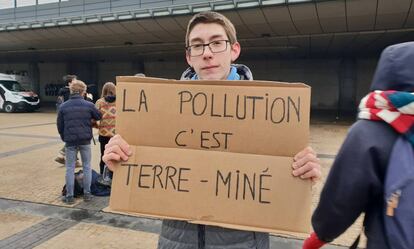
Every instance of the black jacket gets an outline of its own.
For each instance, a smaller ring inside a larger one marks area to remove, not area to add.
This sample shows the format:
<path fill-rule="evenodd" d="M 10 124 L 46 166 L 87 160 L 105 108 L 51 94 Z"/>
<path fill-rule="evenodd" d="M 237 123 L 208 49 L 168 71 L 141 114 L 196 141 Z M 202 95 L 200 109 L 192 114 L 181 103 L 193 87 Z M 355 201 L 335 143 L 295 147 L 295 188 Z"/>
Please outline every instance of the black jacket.
<path fill-rule="evenodd" d="M 91 119 L 97 120 L 101 120 L 101 115 L 94 105 L 94 104 L 85 100 L 79 95 L 73 95 L 69 100 L 65 102 L 61 105 L 58 113 L 57 122 L 57 127 L 62 140 L 66 143 L 66 146 L 84 145 L 89 144 L 92 137 L 92 126 Z"/>
<path fill-rule="evenodd" d="M 390 249 L 386 237 L 383 217 L 385 210 L 384 192 L 383 188 L 391 151 L 399 134 L 390 126 L 384 122 L 365 120 L 359 120 L 352 126 L 335 160 L 321 194 L 319 203 L 312 217 L 312 224 L 316 233 L 321 240 L 330 242 L 344 232 L 358 217 L 361 213 L 365 213 L 364 225 L 367 238 L 367 249 Z M 414 92 L 414 42 L 408 42 L 388 47 L 383 51 L 374 76 L 371 90 L 392 90 Z"/>
<path fill-rule="evenodd" d="M 68 99 L 69 101 L 70 95 L 70 91 L 68 86 L 66 86 L 61 88 L 60 88 L 58 93 L 58 97 L 63 97 L 63 99 L 62 103 L 67 101 Z"/>
<path fill-rule="evenodd" d="M 58 102 L 59 105 L 65 102 L 70 99 L 71 96 L 69 86 L 65 86 L 65 87 L 60 88 L 58 94 L 58 98 L 62 98 L 60 103 L 58 99 L 59 104 Z M 89 98 L 85 95 L 84 99 L 90 102 L 93 102 L 93 99 Z"/>

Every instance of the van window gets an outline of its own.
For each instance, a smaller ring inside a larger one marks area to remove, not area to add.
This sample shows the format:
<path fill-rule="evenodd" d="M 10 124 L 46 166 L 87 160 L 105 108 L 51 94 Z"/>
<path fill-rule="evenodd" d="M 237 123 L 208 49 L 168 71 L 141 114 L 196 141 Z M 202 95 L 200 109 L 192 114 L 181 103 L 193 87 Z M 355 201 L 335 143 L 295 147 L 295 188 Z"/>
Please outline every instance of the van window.
<path fill-rule="evenodd" d="M 11 91 L 19 92 L 20 91 L 25 91 L 25 90 L 18 82 L 14 81 L 8 81 L 0 80 L 0 84 L 4 86 L 7 89 Z"/>

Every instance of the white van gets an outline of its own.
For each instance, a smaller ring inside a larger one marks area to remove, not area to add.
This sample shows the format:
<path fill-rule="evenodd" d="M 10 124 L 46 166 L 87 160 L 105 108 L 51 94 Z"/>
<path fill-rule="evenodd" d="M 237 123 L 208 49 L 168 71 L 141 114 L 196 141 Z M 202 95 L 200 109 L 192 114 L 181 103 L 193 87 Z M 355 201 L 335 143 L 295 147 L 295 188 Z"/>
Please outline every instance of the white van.
<path fill-rule="evenodd" d="M 22 87 L 20 83 L 16 81 L 13 75 L 4 74 L 0 73 L 0 110 L 10 113 L 16 111 L 33 111 L 39 107 L 40 100 L 37 94 L 31 91 L 26 90 Z"/>

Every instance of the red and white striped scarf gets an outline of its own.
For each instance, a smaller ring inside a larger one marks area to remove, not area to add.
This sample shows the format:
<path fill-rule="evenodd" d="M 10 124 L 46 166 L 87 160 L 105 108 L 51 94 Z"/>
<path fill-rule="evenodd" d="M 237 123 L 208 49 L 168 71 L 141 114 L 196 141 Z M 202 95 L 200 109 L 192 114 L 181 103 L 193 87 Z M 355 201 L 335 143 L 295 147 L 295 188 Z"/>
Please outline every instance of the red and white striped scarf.
<path fill-rule="evenodd" d="M 391 91 L 380 91 L 378 90 L 370 93 L 362 99 L 359 108 L 360 110 L 358 116 L 359 119 L 366 119 L 371 120 L 384 121 L 389 124 L 399 133 L 405 136 L 411 143 L 414 147 L 414 93 Z"/>

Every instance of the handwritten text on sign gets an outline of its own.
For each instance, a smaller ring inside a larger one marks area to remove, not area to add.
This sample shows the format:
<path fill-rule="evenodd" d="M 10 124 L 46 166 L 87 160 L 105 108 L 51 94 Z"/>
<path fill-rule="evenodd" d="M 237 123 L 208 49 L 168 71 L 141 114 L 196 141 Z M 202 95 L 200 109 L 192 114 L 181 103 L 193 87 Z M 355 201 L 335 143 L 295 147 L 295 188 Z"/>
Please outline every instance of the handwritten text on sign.
<path fill-rule="evenodd" d="M 220 223 L 223 227 L 227 224 L 235 224 L 249 226 L 248 230 L 267 231 L 273 229 L 293 231 L 304 231 L 308 228 L 310 208 L 308 213 L 303 211 L 310 202 L 310 183 L 291 176 L 291 158 L 287 157 L 268 156 L 188 149 L 133 146 L 133 156 L 116 171 L 111 196 L 111 207 L 116 210 L 133 211 L 143 214 L 161 215 L 165 217 L 214 222 Z"/>
<path fill-rule="evenodd" d="M 131 77 L 117 77 L 117 130 L 133 149 L 133 155 L 116 170 L 112 186 L 110 204 L 111 209 L 158 217 L 185 220 L 190 222 L 221 226 L 252 231 L 285 231 L 308 232 L 310 225 L 311 186 L 309 181 L 304 181 L 291 175 L 292 156 L 307 146 L 309 134 L 309 120 L 310 88 L 302 84 L 288 84 L 272 82 L 228 82 L 180 81 L 157 79 L 139 79 Z"/>
<path fill-rule="evenodd" d="M 301 96 L 270 96 L 267 92 L 262 95 L 245 95 L 225 93 L 207 93 L 199 91 L 185 90 L 180 90 L 175 93 L 175 99 L 171 104 L 172 110 L 176 110 L 176 117 L 185 116 L 200 117 L 210 119 L 236 120 L 242 122 L 245 120 L 249 120 L 253 121 L 258 120 L 268 122 L 276 128 L 278 124 L 285 123 L 293 125 L 301 122 Z M 236 135 L 232 131 L 214 130 L 190 128 L 184 128 L 177 131 L 173 138 L 175 146 L 180 147 L 187 147 L 189 140 L 195 140 L 198 144 L 198 148 L 228 150 L 230 145 L 232 136 Z M 143 112 L 150 113 L 152 109 L 151 106 L 160 99 L 155 96 L 153 100 L 144 89 L 137 88 L 135 94 L 130 93 L 127 89 L 123 89 L 123 99 L 121 112 Z M 139 97 L 134 100 L 132 96 Z"/>
<path fill-rule="evenodd" d="M 212 182 L 214 190 L 215 196 L 227 196 L 228 199 L 241 200 L 249 199 L 264 204 L 270 204 L 271 202 L 265 199 L 265 192 L 272 190 L 265 184 L 271 182 L 272 175 L 267 173 L 269 169 L 267 168 L 261 172 L 241 172 L 240 170 L 230 171 L 222 169 L 216 169 L 214 179 L 207 179 L 199 180 L 199 183 L 204 184 Z M 137 190 L 142 189 L 159 189 L 170 190 L 180 192 L 190 192 L 191 186 L 198 182 L 191 182 L 190 175 L 191 168 L 172 166 L 164 166 L 156 164 L 145 164 L 123 163 L 120 165 L 128 168 L 128 172 L 125 183 L 127 187 L 130 183 L 133 171 L 136 167 L 139 173 L 137 179 Z"/>

